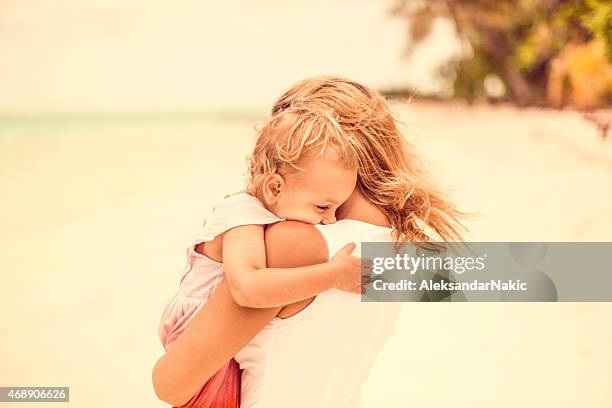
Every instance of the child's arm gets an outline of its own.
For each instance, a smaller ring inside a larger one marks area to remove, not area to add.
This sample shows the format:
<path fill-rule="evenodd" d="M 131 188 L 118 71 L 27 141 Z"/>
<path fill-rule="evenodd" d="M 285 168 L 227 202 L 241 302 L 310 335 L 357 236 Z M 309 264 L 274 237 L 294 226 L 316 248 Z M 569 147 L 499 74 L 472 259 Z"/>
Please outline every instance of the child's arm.
<path fill-rule="evenodd" d="M 278 314 L 281 308 L 251 308 L 238 306 L 231 295 L 227 280 L 225 278 L 214 290 L 211 296 L 190 321 L 185 330 L 173 345 L 156 363 L 152 375 L 154 389 L 160 399 L 174 406 L 181 406 L 189 401 L 214 374 L 224 364 L 239 351 L 271 320 Z M 312 225 L 303 224 L 296 228 L 288 227 L 289 220 L 273 226 L 266 231 L 266 248 L 267 258 L 271 264 L 285 267 L 308 265 L 327 260 L 327 247 L 322 237 Z M 294 255 L 288 256 L 287 248 L 293 248 L 298 242 L 302 247 Z"/>
<path fill-rule="evenodd" d="M 239 305 L 258 308 L 282 306 L 312 297 L 331 288 L 336 288 L 357 293 L 361 292 L 361 268 L 359 259 L 350 255 L 356 245 L 350 244 L 342 248 L 332 259 L 328 261 L 328 250 L 324 242 L 321 243 L 320 254 L 317 264 L 298 268 L 266 268 L 266 258 L 264 238 L 264 227 L 260 225 L 247 225 L 234 228 L 223 234 L 223 255 L 224 269 L 233 298 Z M 293 255 L 297 258 L 303 255 L 297 246 Z"/>

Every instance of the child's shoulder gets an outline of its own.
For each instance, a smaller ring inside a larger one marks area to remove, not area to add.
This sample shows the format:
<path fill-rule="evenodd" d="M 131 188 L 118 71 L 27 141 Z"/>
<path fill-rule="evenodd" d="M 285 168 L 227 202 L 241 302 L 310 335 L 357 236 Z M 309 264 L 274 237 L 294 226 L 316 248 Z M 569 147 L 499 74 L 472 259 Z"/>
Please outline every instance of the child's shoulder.
<path fill-rule="evenodd" d="M 282 220 L 267 209 L 261 201 L 256 197 L 246 192 L 239 192 L 225 197 L 222 202 L 213 209 L 212 217 L 233 223 L 242 221 L 246 224 L 267 224 Z"/>
<path fill-rule="evenodd" d="M 211 240 L 215 237 L 233 228 L 244 225 L 263 225 L 272 224 L 283 220 L 265 208 L 262 202 L 256 197 L 245 192 L 241 192 L 233 195 L 227 196 L 215 207 L 204 223 L 203 229 L 198 236 L 197 241 L 201 242 Z"/>
<path fill-rule="evenodd" d="M 262 210 L 266 212 L 269 212 L 258 198 L 244 191 L 241 191 L 230 195 L 226 195 L 222 201 L 218 205 L 213 208 L 213 213 L 217 212 L 221 212 L 229 210 L 236 211 L 251 209 L 255 209 L 259 212 Z"/>

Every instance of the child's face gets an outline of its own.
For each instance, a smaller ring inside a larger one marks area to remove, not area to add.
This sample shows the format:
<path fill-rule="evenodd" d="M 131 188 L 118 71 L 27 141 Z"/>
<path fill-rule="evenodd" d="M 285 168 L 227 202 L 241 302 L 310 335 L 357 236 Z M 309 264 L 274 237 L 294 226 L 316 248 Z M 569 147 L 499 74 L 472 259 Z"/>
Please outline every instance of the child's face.
<path fill-rule="evenodd" d="M 323 157 L 306 160 L 298 165 L 305 170 L 287 173 L 280 182 L 280 187 L 274 203 L 269 205 L 269 209 L 280 218 L 305 222 L 312 224 L 328 224 L 336 222 L 335 214 L 336 210 L 351 194 L 355 188 L 357 177 L 357 171 L 343 168 L 338 162 L 336 154 L 328 151 Z"/>

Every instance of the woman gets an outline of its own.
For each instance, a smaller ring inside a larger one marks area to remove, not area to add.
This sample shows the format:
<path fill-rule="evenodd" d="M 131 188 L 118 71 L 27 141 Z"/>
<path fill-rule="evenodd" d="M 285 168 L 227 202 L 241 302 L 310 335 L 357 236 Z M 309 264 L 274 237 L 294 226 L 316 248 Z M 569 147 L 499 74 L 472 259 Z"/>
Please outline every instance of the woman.
<path fill-rule="evenodd" d="M 241 308 L 234 303 L 226 285 L 221 284 L 173 347 L 157 362 L 153 375 L 156 392 L 160 398 L 174 405 L 186 404 L 214 372 L 234 355 L 243 369 L 241 398 L 243 407 L 260 406 L 355 406 L 367 372 L 382 344 L 392 331 L 398 311 L 397 304 L 361 303 L 358 296 L 334 291 L 325 292 L 317 297 L 280 308 L 262 309 Z M 423 241 L 430 239 L 422 227 L 428 227 L 444 240 L 461 238 L 457 231 L 459 211 L 426 181 L 424 172 L 416 155 L 400 134 L 384 98 L 376 92 L 355 82 L 339 78 L 324 77 L 303 80 L 280 98 L 273 108 L 273 113 L 287 108 L 295 101 L 330 110 L 351 139 L 359 160 L 357 187 L 350 198 L 340 207 L 336 215 L 340 221 L 333 225 L 317 226 L 282 221 L 266 230 L 266 253 L 269 267 L 295 267 L 325 262 L 333 251 L 349 241 L 365 242 L 374 240 Z"/>

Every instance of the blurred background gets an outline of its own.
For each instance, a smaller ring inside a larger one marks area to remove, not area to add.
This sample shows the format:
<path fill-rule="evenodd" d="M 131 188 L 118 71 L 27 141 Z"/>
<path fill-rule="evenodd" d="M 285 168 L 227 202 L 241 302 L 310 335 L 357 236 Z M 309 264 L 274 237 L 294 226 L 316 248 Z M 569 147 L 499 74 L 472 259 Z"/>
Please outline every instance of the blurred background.
<path fill-rule="evenodd" d="M 1 386 L 71 386 L 71 406 L 104 407 L 115 405 L 165 406 L 154 396 L 149 373 L 162 348 L 157 337 L 158 319 L 168 297 L 176 290 L 185 250 L 209 209 L 227 193 L 242 189 L 245 158 L 251 147 L 254 123 L 264 120 L 275 98 L 300 78 L 323 74 L 344 75 L 386 93 L 408 139 L 416 145 L 435 178 L 463 209 L 479 212 L 468 224 L 471 241 L 612 241 L 612 141 L 608 131 L 612 115 L 612 2 L 601 0 L 484 1 L 336 0 L 234 2 L 131 0 L 0 0 L 0 260 Z M 460 407 L 609 407 L 612 402 L 612 330 L 609 324 L 612 307 L 604 303 L 559 304 L 422 304 L 405 304 L 396 333 L 382 351 L 364 388 L 364 407 L 451 406 Z"/>

